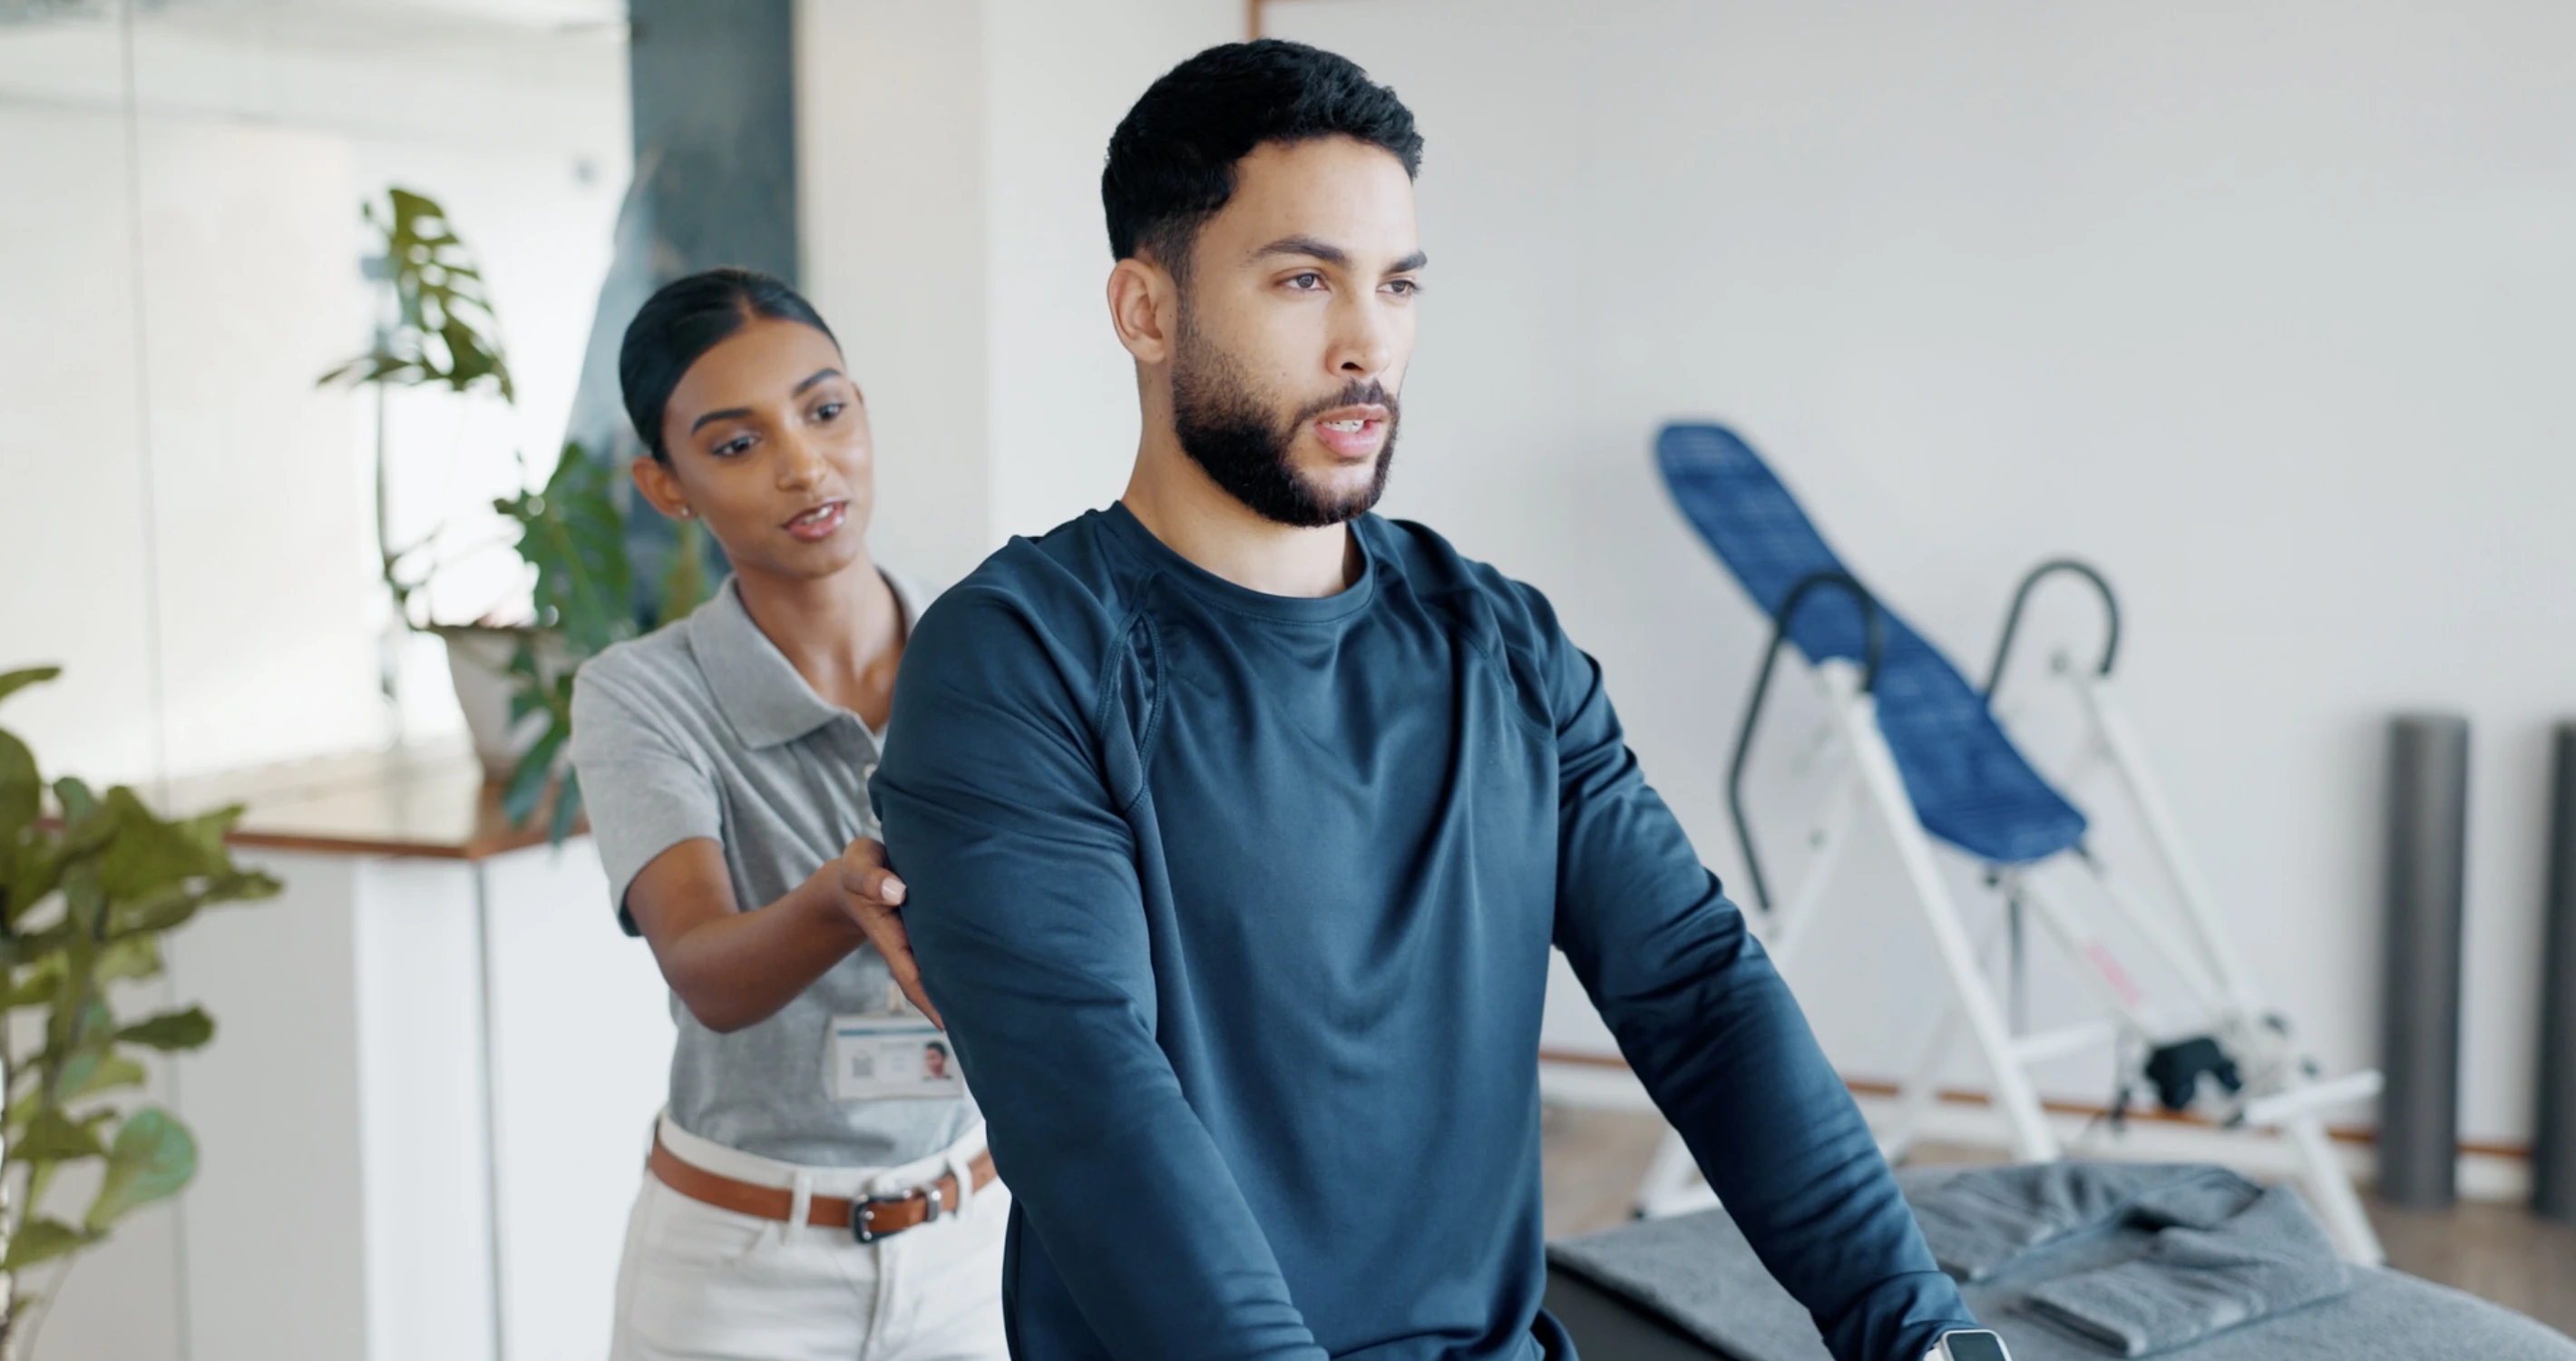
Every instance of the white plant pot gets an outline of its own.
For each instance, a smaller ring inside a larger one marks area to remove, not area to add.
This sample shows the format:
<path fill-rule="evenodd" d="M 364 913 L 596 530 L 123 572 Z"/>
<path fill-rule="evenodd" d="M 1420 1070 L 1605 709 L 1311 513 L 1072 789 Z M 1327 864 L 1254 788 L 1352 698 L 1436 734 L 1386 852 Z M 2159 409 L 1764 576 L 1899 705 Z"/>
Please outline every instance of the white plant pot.
<path fill-rule="evenodd" d="M 545 730 L 545 714 L 532 712 L 513 725 L 508 718 L 515 682 L 507 668 L 520 643 L 533 639 L 540 672 L 549 677 L 560 675 L 573 664 L 560 634 L 526 628 L 495 628 L 476 626 L 450 626 L 436 629 L 446 643 L 451 677 L 476 755 L 489 779 L 504 780 Z M 558 770 L 566 758 L 558 756 Z"/>

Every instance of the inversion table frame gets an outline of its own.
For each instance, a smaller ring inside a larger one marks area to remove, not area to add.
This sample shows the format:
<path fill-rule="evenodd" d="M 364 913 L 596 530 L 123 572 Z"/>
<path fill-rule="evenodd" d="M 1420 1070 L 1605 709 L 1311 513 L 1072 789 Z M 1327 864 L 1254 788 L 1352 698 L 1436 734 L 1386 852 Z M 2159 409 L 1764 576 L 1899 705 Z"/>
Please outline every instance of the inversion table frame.
<path fill-rule="evenodd" d="M 1785 972 L 1810 937 L 1821 900 L 1863 806 L 1888 834 L 1950 985 L 1950 997 L 1900 1091 L 1898 1111 L 1880 1146 L 1894 1160 L 1919 1139 L 1938 1075 L 1962 1024 L 1985 1062 L 2012 1153 L 2023 1161 L 2053 1161 L 2063 1152 L 2027 1070 L 2039 1061 L 2115 1045 L 2125 1077 L 2116 1107 L 2125 1111 L 2131 1081 L 2152 1080 L 2177 1109 L 2199 1098 L 2227 1131 L 2275 1130 L 2293 1148 L 2307 1194 L 2346 1257 L 2376 1264 L 2384 1255 L 2322 1124 L 2321 1110 L 2377 1094 L 2375 1070 L 2319 1083 L 2314 1065 L 2291 1050 L 2287 1022 L 2263 1006 L 2111 689 L 2119 630 L 2116 600 L 2097 571 L 2064 559 L 2035 568 L 2016 592 L 1987 685 L 1981 692 L 1844 568 L 1781 482 L 1741 438 L 1720 425 L 1672 424 L 1658 436 L 1657 458 L 1675 502 L 1776 625 L 1732 756 L 1728 793 L 1766 946 Z M 2110 625 L 2101 658 L 2089 669 L 2058 653 L 2053 669 L 2077 694 L 2090 734 L 2085 757 L 2107 763 L 2134 810 L 2171 895 L 2157 902 L 2111 870 L 2086 842 L 2087 819 L 2021 755 L 1989 706 L 2034 588 L 2060 573 L 2081 576 L 2099 590 Z M 1750 748 L 1781 649 L 1792 642 L 1810 662 L 1845 769 L 1824 800 L 1806 875 L 1776 911 L 1744 810 L 1742 786 Z M 2102 1007 L 2099 1017 L 2034 1033 L 2020 1032 L 1998 1000 L 1933 847 L 1936 839 L 1975 860 L 2006 903 L 2018 983 L 2024 909 L 2058 942 Z M 1710 1203 L 1680 1138 L 1668 1130 L 1637 1198 L 1641 1214 L 1672 1213 Z M 2155 1006 L 2093 924 L 2104 908 L 2165 964 L 2185 995 L 2179 1008 Z"/>

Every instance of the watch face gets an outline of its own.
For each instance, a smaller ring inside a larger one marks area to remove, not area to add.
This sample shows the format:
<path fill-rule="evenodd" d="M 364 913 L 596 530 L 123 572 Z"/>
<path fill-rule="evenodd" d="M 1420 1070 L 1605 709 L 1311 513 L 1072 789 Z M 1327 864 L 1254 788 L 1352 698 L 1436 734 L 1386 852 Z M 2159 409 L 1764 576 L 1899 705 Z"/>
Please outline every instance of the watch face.
<path fill-rule="evenodd" d="M 1946 1334 L 1940 1341 L 1947 1361 L 2010 1361 L 1999 1335 L 1990 1331 L 1963 1331 Z"/>

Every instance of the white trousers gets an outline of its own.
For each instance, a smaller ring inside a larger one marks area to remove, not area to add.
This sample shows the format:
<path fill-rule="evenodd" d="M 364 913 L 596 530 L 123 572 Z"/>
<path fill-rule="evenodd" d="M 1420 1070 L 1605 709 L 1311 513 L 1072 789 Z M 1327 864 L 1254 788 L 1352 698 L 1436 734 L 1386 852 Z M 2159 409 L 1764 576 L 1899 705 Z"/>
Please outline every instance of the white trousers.
<path fill-rule="evenodd" d="M 743 1215 L 688 1198 L 646 1173 L 631 1215 L 617 1287 L 611 1361 L 1006 1361 L 998 1288 L 1010 1195 L 996 1180 L 939 1220 L 863 1245 L 848 1231 L 802 1224 L 808 1196 L 854 1197 L 912 1190 L 952 1170 L 969 1185 L 967 1161 L 983 1149 L 980 1126 L 958 1145 L 918 1164 L 889 1169 L 814 1168 L 759 1158 L 688 1134 L 663 1117 L 659 1129 L 664 1145 L 686 1162 L 737 1180 L 796 1191 L 796 1224 Z"/>

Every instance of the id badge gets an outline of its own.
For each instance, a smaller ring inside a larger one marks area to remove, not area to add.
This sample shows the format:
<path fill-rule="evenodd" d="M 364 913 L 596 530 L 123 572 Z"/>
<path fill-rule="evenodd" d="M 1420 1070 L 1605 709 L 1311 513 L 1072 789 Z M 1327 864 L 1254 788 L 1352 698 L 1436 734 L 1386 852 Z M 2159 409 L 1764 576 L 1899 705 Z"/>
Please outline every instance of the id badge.
<path fill-rule="evenodd" d="M 832 1090 L 836 1101 L 899 1099 L 954 1098 L 965 1094 L 965 1082 L 950 1042 L 936 1026 L 916 1012 L 908 1015 L 856 1015 L 835 1017 L 832 1023 Z"/>

